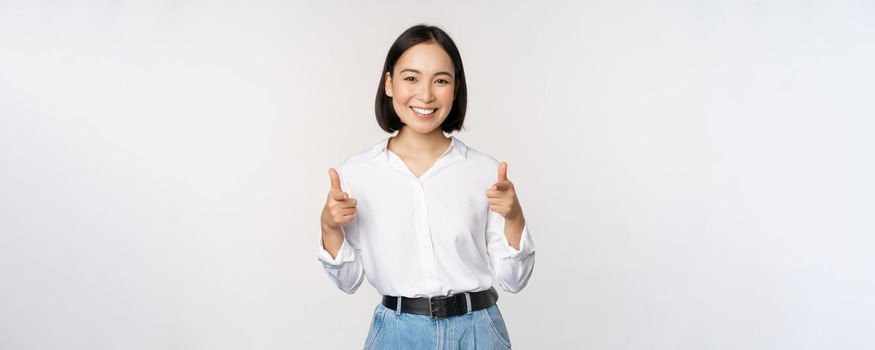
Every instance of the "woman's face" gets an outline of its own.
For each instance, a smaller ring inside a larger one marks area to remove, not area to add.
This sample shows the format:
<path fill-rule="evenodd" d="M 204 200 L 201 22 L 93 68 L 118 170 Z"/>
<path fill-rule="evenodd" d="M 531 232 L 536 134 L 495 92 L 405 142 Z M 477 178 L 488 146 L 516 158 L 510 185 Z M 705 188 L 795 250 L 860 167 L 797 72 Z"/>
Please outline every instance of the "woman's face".
<path fill-rule="evenodd" d="M 456 77 L 452 60 L 441 46 L 433 42 L 419 43 L 405 51 L 399 58 L 391 75 L 387 72 L 385 87 L 386 94 L 392 98 L 394 110 L 404 124 L 409 128 L 423 134 L 432 132 L 439 127 L 449 114 L 453 103 L 456 84 Z"/>

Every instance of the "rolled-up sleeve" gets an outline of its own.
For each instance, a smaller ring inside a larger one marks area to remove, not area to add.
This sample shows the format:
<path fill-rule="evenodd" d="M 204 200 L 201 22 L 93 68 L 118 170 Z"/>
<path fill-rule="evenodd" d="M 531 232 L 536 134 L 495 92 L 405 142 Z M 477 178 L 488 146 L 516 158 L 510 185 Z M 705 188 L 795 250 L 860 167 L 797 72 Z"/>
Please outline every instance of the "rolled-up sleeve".
<path fill-rule="evenodd" d="M 332 258 L 330 254 L 324 247 L 322 240 L 320 235 L 319 242 L 319 252 L 318 257 L 330 279 L 334 282 L 337 287 L 346 293 L 350 294 L 354 293 L 361 283 L 363 279 L 363 269 L 355 249 L 351 247 L 348 240 L 345 239 L 335 258 Z"/>
<path fill-rule="evenodd" d="M 488 252 L 493 271 L 497 277 L 500 286 L 506 291 L 512 293 L 517 293 L 525 287 L 533 271 L 535 260 L 535 247 L 528 229 L 528 221 L 524 226 L 521 237 L 519 250 L 513 248 L 507 240 L 504 231 L 505 219 L 499 214 L 489 210 L 487 220 L 486 235 Z"/>

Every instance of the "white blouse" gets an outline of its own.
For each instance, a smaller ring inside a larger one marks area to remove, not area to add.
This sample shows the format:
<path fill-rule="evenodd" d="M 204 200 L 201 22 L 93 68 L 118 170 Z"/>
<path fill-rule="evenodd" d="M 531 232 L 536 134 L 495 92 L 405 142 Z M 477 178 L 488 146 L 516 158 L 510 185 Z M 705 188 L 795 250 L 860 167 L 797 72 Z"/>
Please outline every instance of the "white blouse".
<path fill-rule="evenodd" d="M 535 259 L 535 248 L 526 224 L 523 230 L 519 251 L 510 246 L 504 234 L 505 220 L 501 215 L 489 209 L 486 192 L 496 181 L 499 161 L 468 146 L 451 135 L 451 145 L 426 172 L 417 178 L 398 155 L 387 148 L 389 137 L 366 150 L 351 156 L 342 163 L 339 170 L 342 190 L 357 200 L 356 218 L 343 226 L 345 239 L 335 259 L 325 250 L 320 235 L 318 257 L 332 281 L 345 293 L 354 293 L 365 276 L 381 295 L 413 297 L 427 297 L 485 290 L 493 285 L 495 276 L 505 292 L 516 293 L 525 287 L 533 270 Z"/>

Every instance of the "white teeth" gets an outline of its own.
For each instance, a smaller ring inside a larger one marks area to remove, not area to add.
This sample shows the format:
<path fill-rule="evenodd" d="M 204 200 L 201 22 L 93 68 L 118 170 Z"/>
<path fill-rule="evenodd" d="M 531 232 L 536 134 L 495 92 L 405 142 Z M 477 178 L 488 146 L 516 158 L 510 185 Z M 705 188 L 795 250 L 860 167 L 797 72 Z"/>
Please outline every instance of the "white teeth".
<path fill-rule="evenodd" d="M 418 113 L 424 115 L 428 115 L 434 112 L 436 110 L 434 109 L 422 109 L 414 107 L 412 108 Z"/>

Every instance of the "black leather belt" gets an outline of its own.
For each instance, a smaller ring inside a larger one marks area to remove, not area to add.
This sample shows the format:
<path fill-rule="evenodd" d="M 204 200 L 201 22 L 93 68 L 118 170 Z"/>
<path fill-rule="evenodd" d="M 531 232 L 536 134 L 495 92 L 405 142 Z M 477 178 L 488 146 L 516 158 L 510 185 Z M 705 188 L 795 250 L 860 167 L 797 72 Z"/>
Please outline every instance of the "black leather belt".
<path fill-rule="evenodd" d="M 487 308 L 493 305 L 498 299 L 498 294 L 493 286 L 489 289 L 484 291 L 461 293 L 449 296 L 438 296 L 427 298 L 414 298 L 400 297 L 401 303 L 400 312 L 424 315 L 428 315 L 433 319 L 442 319 L 454 316 L 463 315 L 470 311 L 475 311 Z M 393 296 L 383 296 L 382 303 L 385 307 L 392 310 L 396 310 L 398 305 L 399 297 Z"/>

